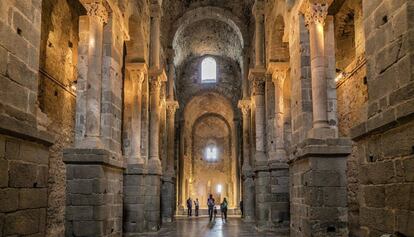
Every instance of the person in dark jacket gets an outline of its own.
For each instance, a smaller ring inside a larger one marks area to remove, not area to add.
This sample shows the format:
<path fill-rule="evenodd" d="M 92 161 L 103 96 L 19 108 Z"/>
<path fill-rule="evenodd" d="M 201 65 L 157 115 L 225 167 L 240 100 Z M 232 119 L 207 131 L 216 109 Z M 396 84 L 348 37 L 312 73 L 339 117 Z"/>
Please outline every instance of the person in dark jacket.
<path fill-rule="evenodd" d="M 188 217 L 191 217 L 192 215 L 192 199 L 189 197 L 187 200 L 187 207 L 188 211 L 187 213 Z"/>

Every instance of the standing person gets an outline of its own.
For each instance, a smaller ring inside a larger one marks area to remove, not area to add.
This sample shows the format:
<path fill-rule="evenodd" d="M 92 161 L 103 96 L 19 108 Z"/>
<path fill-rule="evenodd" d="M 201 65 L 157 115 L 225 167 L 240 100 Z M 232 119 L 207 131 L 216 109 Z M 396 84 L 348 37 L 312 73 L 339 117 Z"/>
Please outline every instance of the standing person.
<path fill-rule="evenodd" d="M 210 194 L 208 199 L 207 201 L 208 211 L 210 223 L 212 220 L 213 214 L 213 210 L 215 206 L 215 201 L 212 195 L 213 194 Z"/>
<path fill-rule="evenodd" d="M 222 220 L 226 221 L 227 223 L 227 215 L 228 203 L 225 197 L 223 201 L 220 205 Z"/>
<path fill-rule="evenodd" d="M 195 216 L 198 216 L 199 214 L 199 201 L 197 197 L 195 202 L 194 200 L 195 210 Z"/>
<path fill-rule="evenodd" d="M 187 206 L 188 210 L 187 214 L 190 218 L 192 215 L 192 201 L 190 197 L 187 199 Z"/>
<path fill-rule="evenodd" d="M 244 212 L 243 207 L 243 200 L 241 200 L 239 204 L 241 212 L 241 217 L 244 218 L 244 215 L 243 210 Z"/>

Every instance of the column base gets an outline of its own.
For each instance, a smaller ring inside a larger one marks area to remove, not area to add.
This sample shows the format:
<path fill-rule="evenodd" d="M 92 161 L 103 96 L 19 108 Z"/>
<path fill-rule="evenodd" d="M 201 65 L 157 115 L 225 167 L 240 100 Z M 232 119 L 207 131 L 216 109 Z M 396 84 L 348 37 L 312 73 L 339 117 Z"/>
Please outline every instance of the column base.
<path fill-rule="evenodd" d="M 255 154 L 255 169 L 259 169 L 264 168 L 264 170 L 267 166 L 267 164 L 268 160 L 265 152 L 261 151 L 256 151 Z"/>
<path fill-rule="evenodd" d="M 309 138 L 318 139 L 337 138 L 338 136 L 338 132 L 334 129 L 327 127 L 323 127 L 321 128 L 313 128 L 308 132 L 308 136 Z"/>
<path fill-rule="evenodd" d="M 308 139 L 298 146 L 294 152 L 295 156 L 294 160 L 290 161 L 290 171 L 292 196 L 291 197 L 291 235 L 300 237 L 311 236 L 348 236 L 347 219 L 348 219 L 347 200 L 346 166 L 347 158 L 351 151 L 351 141 L 347 139 L 328 139 L 324 140 Z M 309 210 L 305 212 L 302 210 Z"/>
<path fill-rule="evenodd" d="M 84 139 L 76 144 L 76 148 L 79 149 L 104 149 L 104 146 L 100 137 L 85 137 Z"/>
<path fill-rule="evenodd" d="M 122 224 L 123 211 L 122 207 L 123 185 L 123 163 L 112 159 L 109 151 L 101 149 L 67 149 L 63 151 L 63 160 L 66 164 L 67 184 L 67 191 L 66 195 L 67 201 L 65 222 L 66 220 L 66 236 L 91 236 L 104 237 L 122 234 Z"/>
<path fill-rule="evenodd" d="M 160 159 L 157 157 L 150 157 L 150 158 L 148 162 L 148 172 L 149 174 L 158 175 L 162 175 L 162 167 Z"/>

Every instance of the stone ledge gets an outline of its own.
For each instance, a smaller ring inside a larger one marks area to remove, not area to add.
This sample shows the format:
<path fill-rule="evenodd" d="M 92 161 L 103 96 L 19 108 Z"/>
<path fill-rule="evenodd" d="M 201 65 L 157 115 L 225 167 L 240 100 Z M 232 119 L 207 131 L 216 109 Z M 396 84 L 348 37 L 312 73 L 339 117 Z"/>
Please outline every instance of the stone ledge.
<path fill-rule="evenodd" d="M 124 175 L 146 175 L 148 172 L 146 166 L 143 164 L 127 164 L 124 171 Z"/>
<path fill-rule="evenodd" d="M 102 149 L 83 149 L 73 148 L 63 149 L 63 162 L 68 165 L 69 164 L 92 165 L 102 165 L 119 169 L 124 169 L 125 167 L 122 161 L 119 161 L 111 159 L 111 154 L 109 151 Z"/>
<path fill-rule="evenodd" d="M 352 141 L 347 138 L 334 138 L 332 139 L 324 139 L 326 140 L 318 139 L 307 139 L 303 142 L 296 146 L 292 153 L 294 158 L 288 162 L 289 164 L 298 160 L 309 157 L 316 156 L 323 158 L 333 158 L 346 156 L 350 154 L 352 150 Z"/>
<path fill-rule="evenodd" d="M 55 141 L 55 137 L 50 133 L 46 131 L 40 131 L 35 127 L 23 122 L 5 115 L 1 114 L 0 117 L 0 133 L 2 134 L 11 136 L 25 140 L 36 142 L 44 145 L 49 146 L 53 145 Z"/>
<path fill-rule="evenodd" d="M 406 122 L 414 119 L 414 99 L 411 100 L 390 109 L 370 118 L 366 121 L 350 129 L 350 136 L 352 140 L 358 140 L 364 137 L 372 134 L 384 132 Z"/>

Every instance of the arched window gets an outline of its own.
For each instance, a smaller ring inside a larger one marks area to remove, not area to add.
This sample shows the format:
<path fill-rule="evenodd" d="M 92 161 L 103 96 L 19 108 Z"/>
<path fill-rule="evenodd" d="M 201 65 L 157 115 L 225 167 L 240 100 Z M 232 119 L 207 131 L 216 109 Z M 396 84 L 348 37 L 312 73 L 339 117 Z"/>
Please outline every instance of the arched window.
<path fill-rule="evenodd" d="M 216 146 L 212 145 L 211 145 L 207 147 L 206 146 L 205 155 L 205 159 L 208 161 L 216 161 L 218 158 L 218 151 Z"/>
<path fill-rule="evenodd" d="M 201 66 L 201 82 L 204 83 L 212 83 L 216 82 L 216 76 L 217 71 L 216 67 L 216 63 L 215 59 L 211 57 L 206 57 L 208 58 L 203 59 Z"/>

